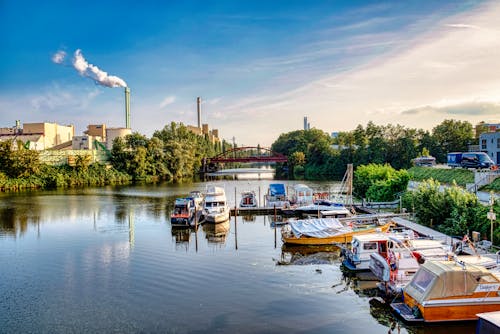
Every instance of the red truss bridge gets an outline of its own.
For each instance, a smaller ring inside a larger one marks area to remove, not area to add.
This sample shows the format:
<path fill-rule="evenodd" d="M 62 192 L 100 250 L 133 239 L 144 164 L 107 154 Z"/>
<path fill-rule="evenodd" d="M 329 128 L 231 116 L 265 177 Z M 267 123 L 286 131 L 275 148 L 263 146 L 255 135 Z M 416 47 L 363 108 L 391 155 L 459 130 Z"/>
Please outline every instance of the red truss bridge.
<path fill-rule="evenodd" d="M 289 160 L 285 155 L 274 152 L 267 148 L 257 147 L 239 147 L 227 151 L 211 158 L 207 158 L 206 162 L 209 164 L 230 163 L 234 163 L 238 162 L 242 163 L 261 162 L 286 162 Z"/>

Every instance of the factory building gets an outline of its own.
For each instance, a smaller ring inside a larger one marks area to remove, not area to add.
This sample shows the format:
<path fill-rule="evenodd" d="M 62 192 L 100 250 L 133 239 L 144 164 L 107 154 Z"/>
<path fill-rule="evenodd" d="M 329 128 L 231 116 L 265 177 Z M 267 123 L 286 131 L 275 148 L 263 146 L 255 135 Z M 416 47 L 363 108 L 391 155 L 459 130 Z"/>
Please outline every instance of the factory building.
<path fill-rule="evenodd" d="M 16 126 L 11 128 L 0 128 L 0 141 L 4 141 L 9 140 L 13 142 L 14 147 L 17 147 L 17 143 L 20 141 L 27 148 L 35 150 L 43 150 L 58 147 L 71 147 L 72 139 L 74 135 L 74 129 L 73 125 L 62 125 L 55 123 L 24 123 L 21 129 L 20 122 L 16 120 Z"/>
<path fill-rule="evenodd" d="M 197 96 L 197 126 L 195 126 L 187 125 L 188 130 L 195 134 L 200 135 L 204 135 L 208 136 L 208 138 L 212 143 L 219 142 L 219 134 L 218 129 L 214 129 L 210 130 L 208 124 L 202 124 L 201 121 L 201 98 Z"/>

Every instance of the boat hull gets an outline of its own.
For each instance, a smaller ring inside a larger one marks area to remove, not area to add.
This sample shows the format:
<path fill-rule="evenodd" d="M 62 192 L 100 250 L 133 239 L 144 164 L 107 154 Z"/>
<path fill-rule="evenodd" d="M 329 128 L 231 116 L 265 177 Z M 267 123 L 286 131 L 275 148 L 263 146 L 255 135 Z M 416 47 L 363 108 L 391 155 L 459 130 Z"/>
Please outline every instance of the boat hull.
<path fill-rule="evenodd" d="M 347 232 L 342 234 L 336 235 L 331 237 L 321 238 L 302 236 L 300 238 L 296 238 L 293 234 L 289 236 L 282 235 L 282 240 L 285 244 L 306 245 L 318 245 L 339 244 L 343 244 L 351 242 L 354 235 L 360 234 L 380 232 L 387 232 L 392 225 L 393 224 L 389 222 L 381 226 L 375 226 L 366 228 L 362 228 Z"/>
<path fill-rule="evenodd" d="M 229 220 L 230 214 L 229 216 L 229 211 L 221 213 L 210 213 L 206 215 L 205 216 L 205 221 L 211 223 L 221 223 Z"/>
<path fill-rule="evenodd" d="M 477 313 L 500 311 L 500 297 L 489 297 L 483 298 L 474 297 L 466 298 L 462 297 L 458 298 L 442 300 L 430 300 L 424 305 L 419 304 L 408 294 L 404 292 L 404 304 L 410 309 L 415 310 L 417 306 L 421 317 L 406 316 L 397 310 L 398 306 L 397 304 L 391 306 L 402 318 L 408 322 L 438 322 L 461 321 L 469 321 L 478 319 Z M 403 305 L 399 305 L 400 310 Z"/>

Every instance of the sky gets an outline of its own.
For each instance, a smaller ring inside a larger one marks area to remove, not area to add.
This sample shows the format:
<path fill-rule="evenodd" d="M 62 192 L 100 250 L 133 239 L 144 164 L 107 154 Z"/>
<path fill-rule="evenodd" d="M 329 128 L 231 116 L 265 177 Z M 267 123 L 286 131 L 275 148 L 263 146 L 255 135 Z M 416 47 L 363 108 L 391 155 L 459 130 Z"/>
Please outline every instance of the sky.
<path fill-rule="evenodd" d="M 202 97 L 202 122 L 219 130 L 220 138 L 246 146 L 270 146 L 282 133 L 303 129 L 303 117 L 307 116 L 311 127 L 327 132 L 350 131 L 371 121 L 377 125 L 396 124 L 430 131 L 446 118 L 472 122 L 500 122 L 500 1 L 397 0 L 393 1 L 278 0 L 172 1 L 42 1 L 0 0 L 0 127 L 13 127 L 15 123 L 52 122 L 75 125 L 75 135 L 81 135 L 89 124 L 105 124 L 109 127 L 125 127 L 124 85 L 131 89 L 131 130 L 149 136 L 172 121 L 192 125 L 197 125 L 196 98 Z"/>

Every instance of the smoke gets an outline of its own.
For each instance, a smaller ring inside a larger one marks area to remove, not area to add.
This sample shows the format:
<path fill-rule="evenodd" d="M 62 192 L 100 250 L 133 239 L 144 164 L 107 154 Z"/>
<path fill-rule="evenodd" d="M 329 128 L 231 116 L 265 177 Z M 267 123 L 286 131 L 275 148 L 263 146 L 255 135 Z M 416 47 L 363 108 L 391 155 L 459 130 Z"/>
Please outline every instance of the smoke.
<path fill-rule="evenodd" d="M 96 66 L 87 62 L 82 53 L 80 49 L 77 49 L 74 54 L 72 61 L 73 66 L 82 76 L 87 77 L 93 80 L 97 84 L 108 87 L 128 87 L 124 80 L 116 76 L 110 75 L 106 72 L 100 69 Z M 59 51 L 52 56 L 52 61 L 57 64 L 62 64 L 64 61 L 67 53 L 63 51 Z"/>

